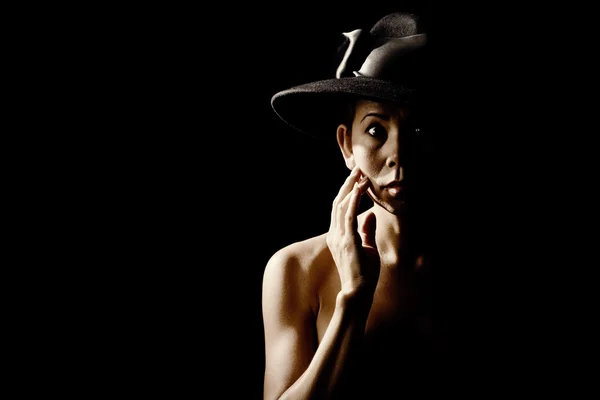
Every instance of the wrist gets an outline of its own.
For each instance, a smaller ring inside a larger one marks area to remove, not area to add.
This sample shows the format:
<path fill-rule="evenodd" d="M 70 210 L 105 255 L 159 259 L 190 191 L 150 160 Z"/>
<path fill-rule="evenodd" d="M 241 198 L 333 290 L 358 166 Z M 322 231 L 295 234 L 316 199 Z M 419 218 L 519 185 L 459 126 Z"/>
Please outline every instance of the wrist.
<path fill-rule="evenodd" d="M 364 309 L 369 310 L 373 300 L 374 290 L 364 285 L 354 285 L 346 287 L 342 287 L 336 298 L 336 306 L 342 309 Z"/>

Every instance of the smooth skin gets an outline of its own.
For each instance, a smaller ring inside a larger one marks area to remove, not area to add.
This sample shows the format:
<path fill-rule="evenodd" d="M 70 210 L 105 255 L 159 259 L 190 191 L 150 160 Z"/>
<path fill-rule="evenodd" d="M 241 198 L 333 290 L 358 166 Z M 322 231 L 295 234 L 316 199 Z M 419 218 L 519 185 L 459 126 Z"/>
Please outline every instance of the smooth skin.
<path fill-rule="evenodd" d="M 359 100 L 355 106 L 354 118 L 350 127 L 340 123 L 337 129 L 338 144 L 350 173 L 333 201 L 329 230 L 321 235 L 288 245 L 275 253 L 268 262 L 264 271 L 262 304 L 265 339 L 265 354 L 264 399 L 325 399 L 342 397 L 356 389 L 368 387 L 374 391 L 393 388 L 399 383 L 390 376 L 389 362 L 403 362 L 407 350 L 418 346 L 413 337 L 426 338 L 418 343 L 432 349 L 440 344 L 434 322 L 423 305 L 427 292 L 427 264 L 422 257 L 410 258 L 406 249 L 407 177 L 410 161 L 409 137 L 414 134 L 414 122 L 410 109 L 393 104 Z M 358 215 L 361 197 L 368 193 L 374 206 Z M 385 186 L 394 181 L 396 186 Z"/>

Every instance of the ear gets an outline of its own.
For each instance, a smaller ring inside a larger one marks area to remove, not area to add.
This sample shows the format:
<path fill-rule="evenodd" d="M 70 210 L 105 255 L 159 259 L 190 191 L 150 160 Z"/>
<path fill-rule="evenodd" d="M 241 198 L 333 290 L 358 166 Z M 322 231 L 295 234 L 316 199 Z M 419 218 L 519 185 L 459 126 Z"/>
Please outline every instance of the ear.
<path fill-rule="evenodd" d="M 355 167 L 355 163 L 352 151 L 351 133 L 345 124 L 340 124 L 337 129 L 337 141 L 345 161 L 347 168 L 351 170 Z"/>

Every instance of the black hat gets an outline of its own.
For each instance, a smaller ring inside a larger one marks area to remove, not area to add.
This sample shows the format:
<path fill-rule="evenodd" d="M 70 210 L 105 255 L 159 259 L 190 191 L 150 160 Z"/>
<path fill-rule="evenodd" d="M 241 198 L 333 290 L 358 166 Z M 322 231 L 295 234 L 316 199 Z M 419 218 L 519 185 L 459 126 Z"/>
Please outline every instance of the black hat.
<path fill-rule="evenodd" d="M 337 105 L 345 104 L 344 99 L 360 97 L 375 100 L 384 100 L 407 104 L 416 104 L 421 101 L 424 82 L 424 71 L 427 36 L 421 27 L 418 16 L 410 13 L 396 12 L 385 16 L 376 22 L 370 30 L 358 29 L 343 34 L 343 44 L 340 49 L 340 59 L 335 78 L 307 83 L 278 92 L 271 98 L 271 105 L 278 116 L 289 125 L 302 132 L 317 135 L 324 131 L 331 131 L 331 125 L 340 123 Z"/>

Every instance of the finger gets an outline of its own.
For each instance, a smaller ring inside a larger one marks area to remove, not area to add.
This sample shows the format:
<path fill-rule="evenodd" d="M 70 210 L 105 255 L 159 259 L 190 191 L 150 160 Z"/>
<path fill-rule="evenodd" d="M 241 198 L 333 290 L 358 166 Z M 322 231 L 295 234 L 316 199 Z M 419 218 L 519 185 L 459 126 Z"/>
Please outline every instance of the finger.
<path fill-rule="evenodd" d="M 333 202 L 332 208 L 330 225 L 330 229 L 337 227 L 339 205 L 343 202 L 349 192 L 350 192 L 360 173 L 360 169 L 356 166 L 345 180 Z"/>
<path fill-rule="evenodd" d="M 353 195 L 357 192 L 357 183 L 355 183 L 352 190 L 345 197 L 337 206 L 336 214 L 335 219 L 336 223 L 335 225 L 339 230 L 342 235 L 348 230 L 346 222 L 346 216 L 348 207 Z"/>
<path fill-rule="evenodd" d="M 356 232 L 357 219 L 356 214 L 361 195 L 361 190 L 358 184 L 355 184 L 354 188 L 348 197 L 348 200 L 344 217 L 344 232 Z"/>
<path fill-rule="evenodd" d="M 358 232 L 361 238 L 363 247 L 374 249 L 376 249 L 375 233 L 376 231 L 376 218 L 374 213 L 368 213 L 363 220 L 361 225 L 358 229 Z"/>
<path fill-rule="evenodd" d="M 369 183 L 368 179 L 365 175 L 360 181 L 355 183 L 352 190 L 350 192 L 342 202 L 338 204 L 338 210 L 336 218 L 337 220 L 337 226 L 340 228 L 341 232 L 356 232 L 356 215 L 362 194 L 364 194 Z"/>
<path fill-rule="evenodd" d="M 342 185 L 339 190 L 334 202 L 340 203 L 348 194 L 352 190 L 354 183 L 358 181 L 358 178 L 360 174 L 360 169 L 356 166 L 351 172 Z"/>
<path fill-rule="evenodd" d="M 337 206 L 336 221 L 336 226 L 343 232 L 350 231 L 355 232 L 356 230 L 353 225 L 356 215 L 361 196 L 364 194 L 370 183 L 367 177 L 364 175 L 362 179 L 354 184 L 353 188 Z M 350 206 L 352 209 L 352 215 L 348 217 L 348 213 Z"/>
<path fill-rule="evenodd" d="M 365 175 L 358 181 L 358 186 L 361 195 L 365 193 L 370 186 L 370 182 L 369 178 Z"/>

